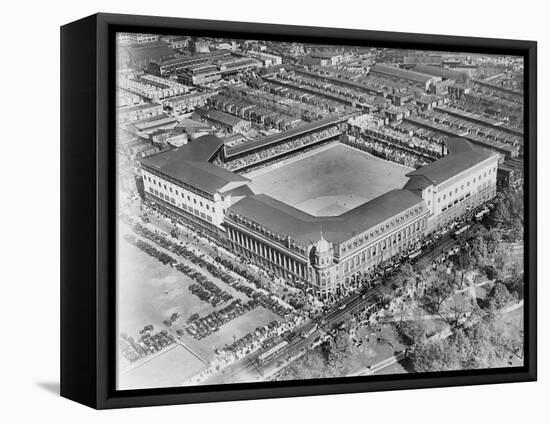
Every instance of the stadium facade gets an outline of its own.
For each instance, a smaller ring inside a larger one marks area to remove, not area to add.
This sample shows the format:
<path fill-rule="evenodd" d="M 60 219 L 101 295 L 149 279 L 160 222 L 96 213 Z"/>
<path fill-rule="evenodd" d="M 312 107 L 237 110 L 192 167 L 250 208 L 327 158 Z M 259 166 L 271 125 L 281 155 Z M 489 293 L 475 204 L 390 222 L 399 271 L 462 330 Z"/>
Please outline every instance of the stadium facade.
<path fill-rule="evenodd" d="M 354 282 L 359 276 L 417 248 L 425 236 L 452 219 L 492 198 L 496 193 L 497 170 L 499 159 L 498 153 L 476 147 L 464 138 L 449 138 L 446 143 L 448 155 L 428 165 L 407 173 L 409 180 L 402 189 L 393 189 L 338 216 L 314 216 L 264 194 L 255 194 L 248 186 L 251 181 L 245 177 L 214 164 L 225 159 L 223 141 L 208 134 L 176 150 L 158 154 L 141 160 L 141 170 L 146 198 L 162 207 L 165 212 L 228 246 L 235 253 L 245 257 L 274 274 L 312 287 L 315 292 L 321 295 L 333 292 Z"/>

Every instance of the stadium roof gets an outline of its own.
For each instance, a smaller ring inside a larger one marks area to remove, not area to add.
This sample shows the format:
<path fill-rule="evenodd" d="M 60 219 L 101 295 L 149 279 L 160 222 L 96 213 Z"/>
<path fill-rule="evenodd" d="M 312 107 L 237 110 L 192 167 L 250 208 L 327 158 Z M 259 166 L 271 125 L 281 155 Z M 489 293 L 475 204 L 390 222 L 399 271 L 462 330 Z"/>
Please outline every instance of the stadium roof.
<path fill-rule="evenodd" d="M 205 135 L 192 142 L 177 149 L 161 153 L 144 158 L 141 162 L 144 166 L 149 167 L 178 180 L 197 187 L 209 193 L 213 194 L 219 191 L 222 192 L 238 187 L 241 183 L 246 183 L 251 180 L 208 162 L 221 147 L 223 145 L 223 141 L 212 135 Z"/>
<path fill-rule="evenodd" d="M 419 82 L 426 83 L 434 78 L 434 76 L 412 71 L 396 68 L 396 67 L 379 64 L 375 64 L 370 71 L 371 72 L 379 73 L 395 77 L 402 79 L 415 81 Z"/>
<path fill-rule="evenodd" d="M 475 147 L 466 139 L 459 137 L 451 137 L 444 140 L 450 153 L 446 156 L 428 165 L 415 170 L 407 174 L 408 177 L 423 176 L 430 181 L 437 185 L 465 171 L 492 156 L 497 155 L 497 153 L 491 151 L 483 148 Z"/>
<path fill-rule="evenodd" d="M 410 191 L 422 190 L 433 184 L 429 179 L 422 175 L 416 175 L 410 177 L 408 182 L 407 182 L 403 188 L 403 189 L 412 190 Z"/>
<path fill-rule="evenodd" d="M 342 243 L 359 234 L 368 230 L 402 212 L 423 202 L 421 197 L 408 190 L 397 189 L 388 192 L 339 216 L 329 217 L 316 217 L 295 208 L 264 194 L 248 196 L 231 206 L 230 210 L 250 219 L 278 233 L 289 236 L 293 239 L 305 245 L 318 241 L 321 231 L 325 238 L 331 242 Z"/>

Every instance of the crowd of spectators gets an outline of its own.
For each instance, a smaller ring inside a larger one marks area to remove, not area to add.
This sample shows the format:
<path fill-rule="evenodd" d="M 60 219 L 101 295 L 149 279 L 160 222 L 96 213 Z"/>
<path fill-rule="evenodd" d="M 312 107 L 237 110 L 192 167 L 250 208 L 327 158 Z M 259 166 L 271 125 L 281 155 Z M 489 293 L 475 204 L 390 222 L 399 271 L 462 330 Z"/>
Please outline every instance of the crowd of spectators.
<path fill-rule="evenodd" d="M 428 134 L 425 135 L 421 133 L 417 135 L 411 131 L 411 126 L 407 122 L 403 122 L 395 127 L 388 127 L 366 128 L 364 133 L 382 142 L 386 142 L 398 148 L 404 149 L 411 153 L 415 153 L 429 159 L 439 159 L 442 155 L 442 151 L 443 139 L 437 137 L 433 137 Z"/>
<path fill-rule="evenodd" d="M 247 155 L 224 163 L 219 158 L 215 162 L 217 165 L 231 171 L 239 171 L 250 168 L 252 165 L 256 165 L 264 162 L 268 162 L 272 163 L 274 159 L 281 156 L 285 156 L 291 151 L 302 148 L 309 145 L 315 144 L 324 140 L 335 137 L 341 134 L 341 130 L 336 125 L 329 128 L 318 132 L 305 135 L 287 142 L 253 153 Z"/>
<path fill-rule="evenodd" d="M 383 141 L 377 140 L 375 138 L 366 136 L 355 138 L 349 138 L 343 141 L 346 144 L 363 151 L 367 152 L 377 157 L 403 165 L 412 168 L 417 168 L 429 164 L 430 161 L 415 153 L 402 149 Z"/>

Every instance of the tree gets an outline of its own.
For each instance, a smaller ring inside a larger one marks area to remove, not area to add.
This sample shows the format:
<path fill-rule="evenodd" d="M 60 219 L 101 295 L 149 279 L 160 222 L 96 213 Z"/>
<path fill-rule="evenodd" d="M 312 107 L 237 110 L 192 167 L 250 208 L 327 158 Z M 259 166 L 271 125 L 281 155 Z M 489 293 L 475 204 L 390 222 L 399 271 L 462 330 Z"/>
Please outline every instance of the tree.
<path fill-rule="evenodd" d="M 512 276 L 504 281 L 503 282 L 506 286 L 510 293 L 515 294 L 518 300 L 523 299 L 524 295 L 524 281 L 523 272 L 520 273 L 516 271 L 514 271 Z"/>
<path fill-rule="evenodd" d="M 352 352 L 352 344 L 348 333 L 343 330 L 338 330 L 335 335 L 330 338 L 324 345 L 324 350 L 325 358 L 329 366 L 335 369 L 342 369 L 345 360 L 351 356 Z"/>
<path fill-rule="evenodd" d="M 451 303 L 448 309 L 449 310 L 450 318 L 447 319 L 452 327 L 456 329 L 460 324 L 464 316 L 469 312 L 471 308 L 472 300 L 469 296 L 467 297 L 461 295 L 457 295 L 452 297 Z"/>
<path fill-rule="evenodd" d="M 463 330 L 457 329 L 450 340 L 452 344 L 454 353 L 457 361 L 460 363 L 460 369 L 466 369 L 471 368 L 473 356 L 475 351 L 470 339 Z"/>
<path fill-rule="evenodd" d="M 490 291 L 488 295 L 489 306 L 494 308 L 499 311 L 511 304 L 517 302 L 518 298 L 517 294 L 515 292 L 511 293 L 503 282 L 496 282 Z"/>
<path fill-rule="evenodd" d="M 514 240 L 521 240 L 523 239 L 524 229 L 524 225 L 522 219 L 518 217 L 517 217 L 512 220 L 510 237 Z"/>
<path fill-rule="evenodd" d="M 510 211 L 508 203 L 508 201 L 502 201 L 498 203 L 497 204 L 497 205 L 494 212 L 494 220 L 498 222 L 506 222 L 510 217 Z"/>
<path fill-rule="evenodd" d="M 408 280 L 411 281 L 415 279 L 416 275 L 416 273 L 413 267 L 410 263 L 406 263 L 400 266 L 400 273 L 404 279 L 404 280 Z"/>
<path fill-rule="evenodd" d="M 487 246 L 483 236 L 480 234 L 476 237 L 472 238 L 471 246 L 472 256 L 478 266 L 484 265 L 488 255 Z"/>
<path fill-rule="evenodd" d="M 425 302 L 434 312 L 439 313 L 442 305 L 450 296 L 453 292 L 452 288 L 447 278 L 443 280 L 439 280 L 428 287 L 426 291 L 424 296 Z"/>
<path fill-rule="evenodd" d="M 461 250 L 455 257 L 454 261 L 456 265 L 457 269 L 459 269 L 460 274 L 456 275 L 455 282 L 460 289 L 462 289 L 464 285 L 465 275 L 466 272 L 472 269 L 474 263 L 469 251 Z"/>
<path fill-rule="evenodd" d="M 508 348 L 508 342 L 503 335 L 502 330 L 499 329 L 492 314 L 488 313 L 486 318 L 482 319 L 471 327 L 470 327 L 466 333 L 472 345 L 473 353 L 470 362 L 471 368 L 486 368 L 493 367 L 495 363 L 503 358 Z"/>
<path fill-rule="evenodd" d="M 459 364 L 456 360 L 456 356 L 450 347 L 449 342 L 446 340 L 435 341 L 428 340 L 418 343 L 412 348 L 409 356 L 416 372 L 430 372 L 460 369 Z"/>
<path fill-rule="evenodd" d="M 498 246 L 502 239 L 500 230 L 495 229 L 491 229 L 484 237 L 487 247 L 487 252 L 490 254 L 495 253 L 497 250 Z"/>
<path fill-rule="evenodd" d="M 408 345 L 413 345 L 426 339 L 426 328 L 422 321 L 412 320 L 414 321 L 406 321 L 400 322 L 397 326 L 397 330 L 404 343 Z"/>

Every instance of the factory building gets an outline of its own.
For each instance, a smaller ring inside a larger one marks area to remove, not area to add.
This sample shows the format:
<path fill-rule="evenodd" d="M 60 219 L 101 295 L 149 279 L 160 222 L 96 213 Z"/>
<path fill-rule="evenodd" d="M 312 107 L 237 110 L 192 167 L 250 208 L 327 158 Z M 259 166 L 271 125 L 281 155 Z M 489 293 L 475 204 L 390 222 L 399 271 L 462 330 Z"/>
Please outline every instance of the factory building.
<path fill-rule="evenodd" d="M 190 56 L 183 55 L 169 60 L 155 61 L 150 64 L 149 71 L 153 74 L 160 76 L 169 76 L 176 75 L 181 72 L 192 66 L 212 63 L 218 60 L 231 57 L 230 52 L 223 50 L 202 54 L 198 54 Z"/>
<path fill-rule="evenodd" d="M 424 90 L 425 91 L 429 91 L 431 85 L 442 81 L 441 77 L 408 70 L 386 65 L 376 64 L 370 69 L 369 74 L 378 77 L 401 83 L 405 83 Z"/>

